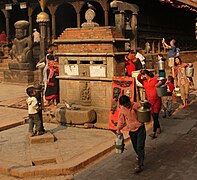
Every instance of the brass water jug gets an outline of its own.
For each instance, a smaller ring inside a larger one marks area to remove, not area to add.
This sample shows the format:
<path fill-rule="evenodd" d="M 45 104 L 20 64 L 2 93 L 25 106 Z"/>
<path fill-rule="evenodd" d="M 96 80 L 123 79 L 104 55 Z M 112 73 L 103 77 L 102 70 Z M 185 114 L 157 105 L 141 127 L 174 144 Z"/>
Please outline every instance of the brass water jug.
<path fill-rule="evenodd" d="M 159 97 L 167 96 L 167 84 L 163 84 L 165 85 L 161 85 L 161 86 L 156 88 L 157 94 Z"/>
<path fill-rule="evenodd" d="M 150 106 L 151 106 L 149 102 L 146 100 L 142 101 L 140 101 L 141 106 L 137 111 L 137 115 L 138 121 L 143 123 L 144 122 L 149 122 L 151 119 L 151 111 Z"/>
<path fill-rule="evenodd" d="M 194 68 L 192 67 L 188 67 L 190 66 L 186 67 L 186 76 L 189 77 L 193 77 L 194 75 Z"/>
<path fill-rule="evenodd" d="M 165 70 L 165 62 L 161 60 L 159 60 L 158 63 L 158 70 Z"/>

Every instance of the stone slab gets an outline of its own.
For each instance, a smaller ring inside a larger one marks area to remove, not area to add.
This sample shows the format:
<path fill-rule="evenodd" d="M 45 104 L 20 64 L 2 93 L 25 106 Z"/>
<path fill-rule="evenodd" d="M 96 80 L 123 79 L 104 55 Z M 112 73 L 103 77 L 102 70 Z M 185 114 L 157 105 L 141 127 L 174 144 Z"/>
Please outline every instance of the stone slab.
<path fill-rule="evenodd" d="M 48 158 L 46 159 L 36 159 L 32 160 L 32 165 L 34 166 L 48 164 L 54 163 L 53 164 L 55 163 L 56 165 L 56 159 L 54 158 Z"/>
<path fill-rule="evenodd" d="M 51 143 L 55 141 L 53 140 L 55 140 L 53 135 L 49 132 L 46 133 L 42 135 L 30 137 L 29 138 L 30 145 L 31 144 L 46 143 Z"/>
<path fill-rule="evenodd" d="M 93 122 L 96 118 L 96 114 L 94 110 L 91 109 L 87 110 L 89 109 L 85 110 L 85 109 L 80 110 L 82 109 L 76 110 L 69 110 L 67 109 L 65 114 L 66 118 L 66 123 L 71 124 L 80 124 L 89 123 Z"/>
<path fill-rule="evenodd" d="M 7 70 L 5 71 L 4 72 L 4 82 L 20 83 L 24 84 L 24 83 L 26 84 L 34 82 L 34 75 L 33 71 L 25 70 Z"/>

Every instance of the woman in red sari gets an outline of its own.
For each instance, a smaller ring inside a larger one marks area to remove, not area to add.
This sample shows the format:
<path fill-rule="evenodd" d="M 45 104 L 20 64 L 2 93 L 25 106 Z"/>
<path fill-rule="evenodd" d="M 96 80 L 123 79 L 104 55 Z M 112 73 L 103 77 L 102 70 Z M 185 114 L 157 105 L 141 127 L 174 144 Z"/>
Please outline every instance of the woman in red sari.
<path fill-rule="evenodd" d="M 53 55 L 49 55 L 48 57 L 47 55 L 48 60 L 47 77 L 47 85 L 45 95 L 45 99 L 46 99 L 48 103 L 46 104 L 50 105 L 52 102 L 55 106 L 59 101 L 59 80 L 55 77 L 59 75 L 58 63 L 54 60 L 54 56 Z"/>
<path fill-rule="evenodd" d="M 159 120 L 159 113 L 161 109 L 162 104 L 161 97 L 158 97 L 156 89 L 157 86 L 158 88 L 161 84 L 165 83 L 166 79 L 165 79 L 161 82 L 159 82 L 157 77 L 155 77 L 153 73 L 148 71 L 149 70 L 141 70 L 141 72 L 138 76 L 137 78 L 139 82 L 143 85 L 146 93 L 146 96 L 148 100 L 151 105 L 151 111 L 153 119 L 153 133 L 149 135 L 152 139 L 156 138 L 156 133 L 160 134 L 161 132 L 161 130 Z"/>

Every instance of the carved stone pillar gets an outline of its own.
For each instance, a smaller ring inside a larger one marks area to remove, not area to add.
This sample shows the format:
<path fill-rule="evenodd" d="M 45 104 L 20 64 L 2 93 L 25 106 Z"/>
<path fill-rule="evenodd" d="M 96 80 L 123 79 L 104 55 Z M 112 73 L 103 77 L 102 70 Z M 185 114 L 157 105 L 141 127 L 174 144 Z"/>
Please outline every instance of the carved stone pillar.
<path fill-rule="evenodd" d="M 47 23 L 47 41 L 50 45 L 51 41 L 51 36 L 50 25 L 51 24 Z"/>
<path fill-rule="evenodd" d="M 45 52 L 47 45 L 48 27 L 47 29 L 50 19 L 48 14 L 44 12 L 40 12 L 42 13 L 38 14 L 36 22 L 37 21 L 39 23 L 40 29 L 40 34 L 41 38 L 40 39 L 40 59 L 41 59 L 45 57 Z M 43 78 L 42 70 L 40 67 L 39 77 L 39 81 L 42 82 Z"/>
<path fill-rule="evenodd" d="M 77 26 L 79 29 L 81 25 L 80 18 L 80 14 L 81 13 L 77 12 Z"/>
<path fill-rule="evenodd" d="M 56 17 L 54 12 L 52 15 L 52 38 L 55 39 L 56 37 Z"/>
<path fill-rule="evenodd" d="M 32 21 L 32 15 L 33 9 L 30 7 L 28 7 L 28 11 L 29 25 L 29 35 L 32 35 L 33 24 Z"/>
<path fill-rule="evenodd" d="M 33 34 L 32 33 L 32 28 L 33 30 L 32 25 L 32 16 L 30 14 L 29 19 L 29 24 L 30 22 L 29 29 L 29 35 Z"/>
<path fill-rule="evenodd" d="M 137 15 L 139 14 L 135 13 L 132 13 L 131 24 L 132 29 L 134 36 L 134 38 L 131 43 L 131 46 L 135 51 L 137 47 Z"/>
<path fill-rule="evenodd" d="M 108 26 L 109 25 L 108 18 L 108 11 L 106 10 L 104 11 L 105 15 L 105 26 Z"/>
<path fill-rule="evenodd" d="M 10 16 L 8 12 L 7 11 L 5 15 L 6 21 L 6 32 L 7 38 L 6 36 L 6 41 L 8 44 L 10 37 L 10 32 L 9 28 L 10 30 L 9 21 Z"/>
<path fill-rule="evenodd" d="M 115 23 L 116 27 L 119 31 L 123 33 L 124 36 L 125 31 L 124 33 L 125 21 L 125 12 L 123 11 L 118 11 L 120 12 L 116 12 L 115 15 Z"/>

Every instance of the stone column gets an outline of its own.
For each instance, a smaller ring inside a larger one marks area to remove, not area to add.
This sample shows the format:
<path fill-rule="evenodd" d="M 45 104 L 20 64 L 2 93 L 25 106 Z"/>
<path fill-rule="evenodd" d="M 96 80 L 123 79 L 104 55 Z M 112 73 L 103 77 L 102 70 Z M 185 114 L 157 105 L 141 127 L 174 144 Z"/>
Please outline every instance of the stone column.
<path fill-rule="evenodd" d="M 80 14 L 81 13 L 77 12 L 77 26 L 79 29 L 81 25 L 80 18 Z"/>
<path fill-rule="evenodd" d="M 109 25 L 108 18 L 108 11 L 106 10 L 104 11 L 105 17 L 105 26 L 108 26 Z"/>
<path fill-rule="evenodd" d="M 161 47 L 160 38 L 158 41 L 158 53 L 162 52 L 161 51 Z"/>
<path fill-rule="evenodd" d="M 133 50 L 136 50 L 137 44 L 137 15 L 139 14 L 135 13 L 132 13 L 131 25 L 134 36 L 134 38 L 131 43 L 131 47 L 135 49 Z"/>
<path fill-rule="evenodd" d="M 52 15 L 52 39 L 55 39 L 56 37 L 56 17 L 54 12 Z"/>
<path fill-rule="evenodd" d="M 124 36 L 125 32 L 124 34 L 125 20 L 125 12 L 123 11 L 117 11 L 115 14 L 115 23 L 116 27 L 119 31 L 123 33 Z"/>
<path fill-rule="evenodd" d="M 7 11 L 5 16 L 6 18 L 6 37 L 7 35 L 6 40 L 7 44 L 8 43 L 10 38 L 10 32 L 9 28 L 10 30 L 9 21 L 10 16 L 8 12 Z"/>
<path fill-rule="evenodd" d="M 195 29 L 196 41 L 197 39 L 197 18 L 196 16 L 195 23 Z"/>
<path fill-rule="evenodd" d="M 43 12 L 42 12 L 38 14 L 37 18 L 36 22 L 37 20 L 37 23 L 39 23 L 40 30 L 40 34 L 41 38 L 40 41 L 40 59 L 45 58 L 45 52 L 47 45 L 47 39 L 48 33 L 47 28 L 48 30 L 47 26 L 50 20 L 49 15 L 47 13 Z M 39 70 L 40 70 L 39 75 L 39 80 L 41 83 L 43 79 L 43 75 L 41 67 Z"/>
<path fill-rule="evenodd" d="M 47 26 L 47 42 L 50 43 L 51 43 L 51 34 L 50 27 L 50 23 L 48 22 L 46 26 Z"/>
<path fill-rule="evenodd" d="M 30 22 L 29 31 L 29 35 L 33 34 L 32 33 L 32 16 L 30 14 L 29 19 L 29 24 Z"/>

